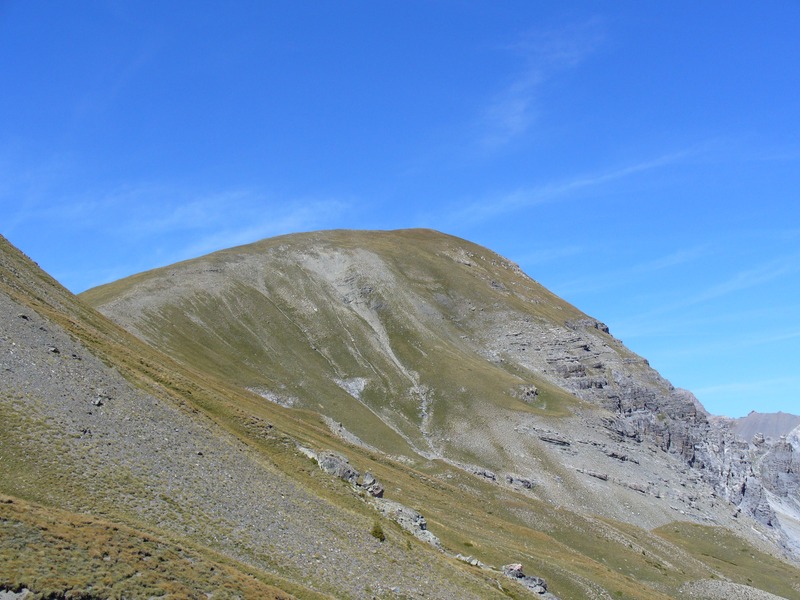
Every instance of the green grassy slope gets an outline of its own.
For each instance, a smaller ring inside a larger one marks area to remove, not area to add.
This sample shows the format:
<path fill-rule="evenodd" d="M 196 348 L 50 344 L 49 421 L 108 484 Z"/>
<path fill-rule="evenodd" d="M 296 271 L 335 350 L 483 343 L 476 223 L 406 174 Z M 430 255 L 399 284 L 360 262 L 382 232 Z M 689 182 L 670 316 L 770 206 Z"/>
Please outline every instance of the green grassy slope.
<path fill-rule="evenodd" d="M 84 293 L 83 299 L 95 306 L 109 310 L 144 338 L 187 364 L 242 386 L 319 411 L 345 424 L 361 439 L 395 454 L 413 456 L 413 451 L 430 452 L 432 444 L 447 444 L 448 428 L 469 427 L 463 417 L 490 418 L 487 407 L 558 414 L 575 400 L 532 373 L 487 360 L 476 351 L 483 310 L 495 310 L 499 296 L 508 312 L 517 311 L 544 322 L 562 323 L 586 316 L 521 274 L 513 265 L 477 246 L 428 230 L 398 232 L 326 232 L 325 236 L 310 234 L 269 240 L 119 281 Z M 526 382 L 542 390 L 536 405 L 528 406 L 512 396 L 513 390 Z M 336 381 L 364 380 L 365 386 L 357 403 Z M 426 403 L 436 439 L 424 439 L 425 417 L 420 404 Z M 128 313 L 137 315 L 135 320 L 124 321 Z"/>

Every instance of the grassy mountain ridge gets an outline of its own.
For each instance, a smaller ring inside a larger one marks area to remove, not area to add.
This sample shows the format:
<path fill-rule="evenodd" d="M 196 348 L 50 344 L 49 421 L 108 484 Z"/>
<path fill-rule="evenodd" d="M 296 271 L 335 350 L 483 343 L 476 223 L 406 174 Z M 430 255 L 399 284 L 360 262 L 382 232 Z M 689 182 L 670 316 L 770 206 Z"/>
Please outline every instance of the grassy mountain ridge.
<path fill-rule="evenodd" d="M 398 454 L 436 452 L 425 435 L 422 405 L 430 402 L 438 405 L 429 418 L 445 424 L 450 407 L 487 394 L 518 410 L 552 410 L 574 400 L 528 372 L 524 379 L 476 353 L 475 331 L 470 325 L 475 316 L 497 301 L 497 289 L 503 288 L 504 301 L 519 309 L 534 303 L 543 319 L 575 320 L 583 315 L 528 279 L 518 288 L 519 268 L 475 245 L 420 229 L 400 234 L 384 233 L 377 237 L 345 231 L 297 238 L 274 238 L 251 247 L 254 255 L 274 262 L 269 266 L 257 264 L 235 249 L 206 257 L 201 266 L 191 261 L 161 270 L 162 278 L 142 275 L 84 293 L 84 299 L 124 320 L 124 325 L 183 360 L 290 405 L 305 397 L 324 395 L 326 412 L 338 422 L 359 411 L 354 433 L 368 444 L 385 443 L 389 436 Z M 531 408 L 510 394 L 525 383 L 543 390 Z M 470 396 L 438 402 L 424 391 L 436 387 L 439 392 L 469 388 Z M 392 397 L 390 431 L 374 413 L 384 411 L 384 398 Z M 128 301 L 124 286 L 135 288 L 137 296 Z M 294 257 L 296 247 L 309 249 L 299 261 Z M 503 267 L 498 273 L 483 266 L 485 261 Z M 347 388 L 359 387 L 359 404 Z M 158 298 L 176 299 L 155 304 L 145 304 Z M 502 395 L 495 394 L 499 381 L 504 388 Z M 115 299 L 106 305 L 102 299 L 115 294 Z M 374 238 L 376 247 L 366 247 Z"/>
<path fill-rule="evenodd" d="M 150 342 L 146 345 L 68 293 L 0 239 L 0 285 L 4 376 L 0 390 L 3 430 L 0 490 L 41 529 L 48 509 L 68 510 L 68 519 L 92 519 L 151 536 L 171 548 L 191 549 L 212 565 L 224 562 L 237 572 L 300 597 L 530 597 L 530 593 L 496 571 L 469 566 L 451 557 L 458 551 L 495 566 L 514 561 L 547 580 L 551 591 L 561 598 L 682 598 L 685 583 L 713 581 L 726 585 L 753 585 L 790 599 L 800 596 L 797 569 L 768 553 L 758 553 L 759 542 L 729 534 L 724 543 L 770 567 L 748 583 L 749 566 L 726 548 L 693 550 L 706 531 L 670 525 L 675 519 L 697 521 L 689 508 L 682 517 L 663 499 L 625 486 L 642 473 L 676 473 L 682 463 L 654 448 L 620 461 L 620 448 L 586 425 L 610 413 L 557 385 L 556 371 L 534 373 L 511 349 L 486 347 L 502 312 L 516 328 L 499 332 L 512 341 L 527 337 L 526 326 L 567 328 L 580 344 L 618 346 L 603 330 L 574 323 L 586 317 L 549 295 L 489 251 L 429 232 L 388 234 L 364 254 L 364 238 L 344 233 L 316 235 L 329 249 L 312 249 L 308 260 L 297 262 L 292 245 L 306 249 L 315 235 L 264 242 L 255 253 L 285 254 L 262 283 L 241 249 L 134 278 L 129 298 L 117 295 L 131 280 L 84 295 L 137 310 L 112 315 Z M 345 454 L 356 469 L 373 473 L 386 487 L 386 497 L 421 511 L 447 554 L 424 544 L 378 513 L 353 487 L 323 472 L 298 450 L 298 445 Z M 511 468 L 533 481 L 532 490 L 505 482 Z M 365 443 L 344 436 L 318 413 L 333 417 Z M 358 259 L 357 269 L 337 255 L 338 243 Z M 65 586 L 93 585 L 108 572 L 100 567 L 87 583 L 60 582 Z M 254 597 L 235 576 L 228 592 Z M 388 538 L 381 544 L 369 532 L 377 520 Z M 592 512 L 601 502 L 575 499 L 591 493 L 613 508 Z M 586 473 L 588 459 L 608 477 L 604 480 Z M 64 543 L 79 549 L 83 541 L 66 530 Z M 440 253 L 435 269 L 424 266 L 431 249 Z M 29 526 L 26 535 L 32 548 L 43 543 Z M 238 278 L 229 289 L 217 280 L 234 272 Z M 52 552 L 47 559 L 57 571 L 64 555 Z M 393 286 L 409 277 L 415 282 L 406 292 Z M 204 587 L 193 591 L 225 596 L 227 592 Z M 384 272 L 384 251 L 397 260 Z M 317 327 L 319 314 L 337 327 Z M 5 587 L 26 584 L 23 573 Z M 646 517 L 615 519 L 637 510 Z M 620 361 L 636 359 L 621 349 Z"/>

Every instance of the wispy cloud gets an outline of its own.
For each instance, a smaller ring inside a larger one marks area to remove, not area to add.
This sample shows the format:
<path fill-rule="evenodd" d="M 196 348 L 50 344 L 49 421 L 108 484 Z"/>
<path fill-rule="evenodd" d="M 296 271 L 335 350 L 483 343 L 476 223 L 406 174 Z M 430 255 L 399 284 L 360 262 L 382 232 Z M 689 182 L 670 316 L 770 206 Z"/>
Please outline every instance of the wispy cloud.
<path fill-rule="evenodd" d="M 164 240 L 177 233 L 194 232 L 200 234 L 229 235 L 232 240 L 244 240 L 261 232 L 272 233 L 283 228 L 313 227 L 346 209 L 349 203 L 340 199 L 300 198 L 285 198 L 273 193 L 246 187 L 228 189 L 206 190 L 177 185 L 153 183 L 138 183 L 102 190 L 86 190 L 63 197 L 61 202 L 43 201 L 31 201 L 14 212 L 15 222 L 32 222 L 41 221 L 63 223 L 72 231 L 95 230 L 99 227 L 129 239 L 142 239 L 156 236 Z"/>
<path fill-rule="evenodd" d="M 495 149 L 508 143 L 522 135 L 535 123 L 538 110 L 537 99 L 540 89 L 555 73 L 575 67 L 596 50 L 605 37 L 605 27 L 598 18 L 547 31 L 534 31 L 504 48 L 522 57 L 523 66 L 518 74 L 506 87 L 494 95 L 480 117 L 481 143 L 486 148 Z"/>
<path fill-rule="evenodd" d="M 785 342 L 792 342 L 800 338 L 800 330 L 763 334 L 735 334 L 729 337 L 717 338 L 713 341 L 706 343 L 696 343 L 686 344 L 660 352 L 663 357 L 675 358 L 723 356 L 739 353 L 743 351 L 766 346 L 779 347 Z M 699 327 L 707 326 L 707 323 L 698 323 Z M 688 331 L 684 327 L 684 332 Z"/>
<path fill-rule="evenodd" d="M 798 410 L 796 398 L 791 391 L 797 389 L 800 384 L 800 377 L 779 377 L 730 382 L 692 387 L 692 391 L 707 409 L 713 414 L 719 414 L 734 417 L 744 416 L 753 410 L 772 412 L 782 411 L 797 415 Z"/>
<path fill-rule="evenodd" d="M 281 208 L 268 211 L 247 224 L 239 222 L 227 227 L 212 231 L 195 242 L 183 249 L 183 253 L 190 257 L 220 249 L 249 243 L 261 239 L 287 233 L 324 228 L 349 209 L 349 203 L 338 200 L 306 200 L 291 203 Z"/>
<path fill-rule="evenodd" d="M 491 196 L 469 204 L 453 214 L 458 223 L 476 223 L 511 212 L 547 203 L 568 199 L 572 193 L 609 183 L 644 172 L 660 168 L 679 161 L 690 155 L 692 151 L 688 150 L 664 155 L 652 160 L 639 162 L 598 173 L 580 175 L 567 180 L 519 189 L 511 192 Z"/>
<path fill-rule="evenodd" d="M 707 254 L 710 247 L 709 243 L 693 247 L 681 249 L 658 258 L 634 266 L 631 271 L 635 273 L 649 272 L 682 265 L 695 260 Z"/>
<path fill-rule="evenodd" d="M 593 272 L 591 276 L 567 281 L 557 286 L 557 290 L 560 295 L 570 296 L 614 288 L 629 282 L 642 275 L 650 275 L 657 271 L 678 267 L 697 260 L 707 255 L 711 247 L 709 243 L 686 248 L 682 248 L 662 256 L 638 263 L 622 269 L 600 272 Z"/>
<path fill-rule="evenodd" d="M 71 160 L 62 155 L 53 155 L 44 160 L 31 163 L 19 157 L 26 152 L 15 144 L 0 143 L 0 211 L 3 216 L 1 226 L 6 233 L 12 233 L 16 228 L 35 217 L 40 212 L 45 199 L 51 197 L 58 189 L 57 183 L 63 180 L 74 166 Z M 66 202 L 60 202 L 63 211 L 66 207 Z"/>
<path fill-rule="evenodd" d="M 740 382 L 733 382 L 696 388 L 692 390 L 697 396 L 728 395 L 745 395 L 765 396 L 773 391 L 778 390 L 782 390 L 788 387 L 792 387 L 796 388 L 800 383 L 800 377 L 781 377 L 779 378 L 772 378 L 754 381 Z"/>
<path fill-rule="evenodd" d="M 577 65 L 588 55 L 594 52 L 597 47 L 606 39 L 606 23 L 601 17 L 593 17 L 585 20 L 569 23 L 559 27 L 532 30 L 505 47 L 519 54 L 529 63 L 530 67 L 545 70 L 553 70 Z"/>
<path fill-rule="evenodd" d="M 756 266 L 739 271 L 726 279 L 689 295 L 677 301 L 662 305 L 635 317 L 637 321 L 646 321 L 664 314 L 676 311 L 682 311 L 690 307 L 706 303 L 753 288 L 761 287 L 771 282 L 800 272 L 800 255 L 792 254 L 779 257 Z"/>
<path fill-rule="evenodd" d="M 771 281 L 800 271 L 800 257 L 796 256 L 778 258 L 752 268 L 741 271 L 726 280 L 707 288 L 679 303 L 677 307 L 688 306 L 708 301 L 750 288 L 761 286 Z"/>
<path fill-rule="evenodd" d="M 754 290 L 762 295 L 764 287 L 776 281 L 788 280 L 800 272 L 800 255 L 794 254 L 780 257 L 738 272 L 729 277 L 677 300 L 661 304 L 635 315 L 628 315 L 615 325 L 618 335 L 626 339 L 672 336 L 685 336 L 715 325 L 728 323 L 740 325 L 731 330 L 732 334 L 711 343 L 694 343 L 669 351 L 670 356 L 710 355 L 742 350 L 800 338 L 800 330 L 782 328 L 771 333 L 749 334 L 742 330 L 742 325 L 752 322 L 779 321 L 785 312 L 786 319 L 793 319 L 797 307 L 768 305 L 761 308 L 744 311 L 732 309 L 742 303 L 727 296 L 745 296 Z M 687 317 L 690 308 L 696 308 L 694 317 Z"/>
<path fill-rule="evenodd" d="M 524 77 L 517 80 L 496 96 L 485 110 L 481 118 L 482 131 L 481 145 L 492 150 L 504 145 L 526 132 L 535 120 L 535 96 L 538 85 L 543 81 L 543 77 L 537 73 L 529 73 Z"/>
<path fill-rule="evenodd" d="M 677 311 L 674 315 L 654 318 L 650 315 L 636 315 L 619 319 L 615 325 L 615 334 L 626 340 L 641 338 L 685 337 L 689 335 L 697 336 L 708 329 L 723 326 L 725 332 L 741 331 L 741 324 L 746 323 L 763 322 L 768 319 L 789 319 L 797 312 L 794 306 L 777 306 L 771 305 L 748 310 L 726 310 L 704 311 L 699 315 L 690 316 L 685 312 Z M 729 348 L 731 343 L 727 336 L 724 341 L 704 345 L 694 343 L 689 347 L 678 348 L 675 352 L 684 354 L 691 352 L 704 353 L 708 351 Z M 781 336 L 789 336 L 789 339 L 800 335 L 800 330 L 787 333 L 783 332 L 767 338 L 754 339 L 747 345 L 755 345 L 772 341 L 780 341 Z"/>
<path fill-rule="evenodd" d="M 146 68 L 149 63 L 153 62 L 164 43 L 164 39 L 145 41 L 132 56 L 127 57 L 116 64 L 114 69 L 105 74 L 97 74 L 97 84 L 84 91 L 79 97 L 74 110 L 75 124 L 78 125 L 86 119 L 96 118 L 97 113 L 106 111 L 125 91 L 135 80 L 138 74 Z"/>
<path fill-rule="evenodd" d="M 351 200 L 331 197 L 287 197 L 256 188 L 204 189 L 194 186 L 147 182 L 106 188 L 97 188 L 59 195 L 59 202 L 54 202 L 55 193 L 48 189 L 41 195 L 24 186 L 18 203 L 8 203 L 7 217 L 2 224 L 7 235 L 14 228 L 25 231 L 36 230 L 39 237 L 66 232 L 76 241 L 90 236 L 93 246 L 105 246 L 110 248 L 104 257 L 96 257 L 91 268 L 70 266 L 54 270 L 53 274 L 72 289 L 79 291 L 115 278 L 225 248 L 252 242 L 279 234 L 334 227 L 351 208 Z M 2 194 L 0 201 L 4 206 L 8 195 Z"/>
<path fill-rule="evenodd" d="M 154 198 L 152 188 L 125 193 L 122 197 L 147 195 L 147 199 L 139 204 L 140 209 L 131 213 L 128 221 L 119 225 L 121 234 L 143 242 L 151 239 L 166 248 L 162 259 L 171 262 L 281 234 L 327 227 L 350 208 L 348 202 L 334 198 L 281 198 L 274 194 L 254 189 L 241 188 L 237 189 L 207 191 L 203 193 L 173 190 L 169 195 L 162 191 Z M 119 205 L 120 196 L 108 200 L 111 204 Z"/>

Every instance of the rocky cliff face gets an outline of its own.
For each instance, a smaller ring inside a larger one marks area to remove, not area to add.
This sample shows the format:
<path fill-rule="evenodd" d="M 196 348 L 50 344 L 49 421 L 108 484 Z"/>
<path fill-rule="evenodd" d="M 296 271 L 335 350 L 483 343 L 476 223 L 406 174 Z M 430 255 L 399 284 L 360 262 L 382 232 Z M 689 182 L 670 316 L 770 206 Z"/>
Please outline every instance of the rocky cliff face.
<path fill-rule="evenodd" d="M 788 436 L 782 437 L 772 444 L 764 443 L 759 435 L 754 436 L 752 445 L 756 448 L 754 462 L 759 481 L 766 493 L 767 501 L 772 512 L 772 524 L 779 528 L 786 546 L 792 550 L 796 556 L 800 555 L 800 427 L 793 430 Z"/>
<path fill-rule="evenodd" d="M 654 445 L 664 452 L 677 456 L 711 487 L 713 495 L 727 501 L 736 508 L 737 515 L 744 513 L 773 530 L 776 540 L 788 551 L 799 557 L 798 517 L 800 504 L 800 471 L 797 439 L 800 427 L 787 437 L 769 438 L 759 431 L 748 442 L 741 438 L 742 424 L 729 419 L 711 417 L 691 392 L 675 388 L 650 367 L 646 360 L 630 355 L 618 340 L 597 333 L 610 333 L 605 325 L 591 318 L 568 322 L 561 328 L 528 325 L 510 334 L 500 334 L 485 341 L 494 351 L 512 357 L 520 364 L 547 377 L 550 381 L 586 401 L 606 408 L 612 415 L 603 421 L 609 431 L 620 440 Z M 783 415 L 780 423 L 791 422 L 793 415 Z M 758 422 L 772 425 L 774 420 L 767 417 Z"/>
<path fill-rule="evenodd" d="M 796 554 L 800 540 L 797 536 L 797 508 L 800 497 L 800 471 L 797 467 L 797 443 L 793 446 L 784 436 L 776 440 L 766 439 L 763 434 L 755 435 L 751 441 L 741 440 L 742 424 L 726 419 L 712 418 L 690 391 L 675 388 L 650 367 L 646 360 L 634 355 L 609 334 L 608 326 L 591 318 L 568 320 L 561 326 L 517 316 L 505 319 L 503 324 L 488 327 L 482 340 L 487 356 L 496 360 L 502 356 L 539 375 L 587 402 L 604 407 L 611 414 L 603 420 L 606 429 L 620 442 L 631 441 L 637 444 L 652 444 L 664 452 L 676 456 L 711 488 L 711 494 L 732 504 L 736 515 L 743 513 L 772 529 L 775 537 L 785 549 Z"/>
<path fill-rule="evenodd" d="M 710 419 L 691 394 L 685 391 L 671 390 L 667 395 L 653 395 L 650 405 L 641 405 L 633 410 L 619 410 L 613 427 L 621 436 L 633 437 L 639 441 L 648 438 L 654 441 L 662 450 L 677 454 L 711 486 L 715 494 L 775 531 L 781 545 L 790 552 L 796 553 L 800 542 L 796 532 L 797 513 L 794 509 L 800 500 L 800 472 L 796 447 L 783 436 L 776 440 L 768 439 L 759 432 L 749 442 L 741 439 L 730 421 L 722 419 Z"/>

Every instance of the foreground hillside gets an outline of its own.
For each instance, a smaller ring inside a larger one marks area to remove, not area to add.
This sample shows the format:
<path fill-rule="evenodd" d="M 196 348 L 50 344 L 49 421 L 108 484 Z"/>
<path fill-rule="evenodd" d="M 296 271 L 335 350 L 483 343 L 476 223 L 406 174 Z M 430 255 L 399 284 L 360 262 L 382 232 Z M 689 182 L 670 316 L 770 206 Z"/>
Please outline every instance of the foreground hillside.
<path fill-rule="evenodd" d="M 695 428 L 708 426 L 703 411 L 621 346 L 597 323 L 545 291 L 507 262 L 481 248 L 431 231 L 373 235 L 341 232 L 280 238 L 145 274 L 87 293 L 86 298 L 149 343 L 145 344 L 66 291 L 0 238 L 0 370 L 0 590 L 29 590 L 47 597 L 448 598 L 536 597 L 585 598 L 800 598 L 800 571 L 782 556 L 780 532 L 716 492 L 712 481 L 685 459 Z M 530 578 L 501 565 L 521 563 Z"/>
<path fill-rule="evenodd" d="M 0 484 L 7 497 L 2 521 L 0 585 L 43 592 L 84 588 L 93 596 L 145 597 L 164 594 L 222 597 L 286 597 L 270 584 L 299 597 L 366 597 L 393 589 L 427 590 L 426 597 L 488 597 L 499 594 L 496 585 L 451 564 L 437 551 L 404 536 L 387 523 L 383 544 L 370 534 L 379 514 L 359 501 L 350 489 L 313 467 L 277 423 L 279 411 L 248 410 L 254 398 L 237 398 L 235 391 L 186 372 L 139 342 L 84 305 L 35 268 L 3 240 L 0 302 L 3 354 Z M 68 512 L 60 517 L 46 507 L 58 507 Z M 312 421 L 308 436 L 316 437 Z"/>

